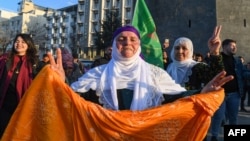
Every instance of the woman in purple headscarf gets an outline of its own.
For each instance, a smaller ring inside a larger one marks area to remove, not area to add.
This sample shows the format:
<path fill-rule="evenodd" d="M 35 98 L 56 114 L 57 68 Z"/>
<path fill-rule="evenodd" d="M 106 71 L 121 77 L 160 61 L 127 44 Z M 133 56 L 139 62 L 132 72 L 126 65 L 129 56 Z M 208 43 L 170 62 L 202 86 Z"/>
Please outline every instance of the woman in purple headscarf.
<path fill-rule="evenodd" d="M 140 36 L 138 32 L 134 27 L 130 26 L 126 26 L 121 28 L 120 28 L 114 33 L 113 37 L 112 54 L 112 58 L 108 64 L 96 67 L 78 79 L 79 80 L 71 85 L 74 91 L 79 92 L 88 92 L 90 89 L 95 90 L 100 102 L 105 108 L 117 110 L 127 109 L 136 110 L 141 110 L 159 105 L 163 102 L 164 99 L 162 93 L 177 94 L 186 90 L 174 82 L 169 75 L 162 70 L 155 66 L 149 64 L 144 61 L 140 56 L 141 51 L 140 42 Z M 164 86 L 169 85 L 169 88 Z"/>
<path fill-rule="evenodd" d="M 78 64 L 74 63 L 74 60 L 72 55 L 67 48 L 61 48 L 62 58 L 62 62 L 63 68 L 65 72 L 65 82 L 69 85 L 76 81 L 77 81 L 77 80 L 81 75 L 82 77 L 82 74 Z"/>

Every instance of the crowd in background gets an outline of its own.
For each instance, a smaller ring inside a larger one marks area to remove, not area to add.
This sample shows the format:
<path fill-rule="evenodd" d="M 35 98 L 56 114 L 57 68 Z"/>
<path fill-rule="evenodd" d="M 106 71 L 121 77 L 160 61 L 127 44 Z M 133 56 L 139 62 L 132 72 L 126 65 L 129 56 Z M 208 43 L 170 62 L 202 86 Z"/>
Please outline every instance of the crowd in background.
<path fill-rule="evenodd" d="M 163 45 L 163 55 L 164 69 L 174 79 L 176 83 L 188 90 L 201 89 L 212 80 L 214 76 L 222 70 L 226 70 L 227 74 L 234 76 L 235 79 L 225 84 L 224 88 L 226 97 L 223 103 L 214 116 L 211 124 L 213 140 L 217 140 L 219 127 L 224 121 L 232 125 L 237 124 L 237 119 L 238 110 L 245 112 L 248 112 L 244 106 L 250 106 L 250 82 L 249 78 L 250 74 L 250 62 L 245 63 L 243 56 L 235 57 L 237 48 L 235 40 L 231 39 L 220 40 L 219 36 L 221 27 L 216 27 L 214 33 L 208 43 L 209 51 L 205 57 L 200 53 L 194 51 L 193 45 L 191 40 L 185 37 L 177 38 L 170 53 L 168 50 L 170 43 L 169 39 L 165 39 Z M 36 76 L 46 65 L 50 63 L 48 56 L 44 54 L 40 62 L 36 56 L 37 52 L 32 39 L 28 34 L 18 34 L 14 40 L 14 43 L 10 54 L 3 54 L 0 58 L 0 78 L 1 82 L 0 89 L 1 94 L 0 99 L 0 136 L 2 136 L 3 132 L 23 95 L 28 88 L 32 81 Z M 61 48 L 62 58 L 62 63 L 65 74 L 65 83 L 70 85 L 78 80 L 86 71 L 83 64 L 80 62 L 77 54 L 73 54 L 65 48 Z M 95 68 L 102 65 L 107 64 L 112 60 L 112 46 L 108 46 L 105 51 L 105 55 L 102 57 L 95 60 L 90 68 Z M 128 109 L 129 105 L 123 105 L 123 108 Z M 139 36 L 137 32 L 133 31 L 139 39 Z M 180 54 L 184 54 L 184 58 L 180 58 Z M 108 74 L 108 70 L 101 70 Z M 122 93 L 130 93 L 129 91 L 125 91 Z M 111 67 L 117 67 L 115 64 Z M 121 41 L 118 38 L 117 41 Z M 120 68 L 124 72 L 126 71 Z M 222 51 L 220 51 L 222 46 Z"/>

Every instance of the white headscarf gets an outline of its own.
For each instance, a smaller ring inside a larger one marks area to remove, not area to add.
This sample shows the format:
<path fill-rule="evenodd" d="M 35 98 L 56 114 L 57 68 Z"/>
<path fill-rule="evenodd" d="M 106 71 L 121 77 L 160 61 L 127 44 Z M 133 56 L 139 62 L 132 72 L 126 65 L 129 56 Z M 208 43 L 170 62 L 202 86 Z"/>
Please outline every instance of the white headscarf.
<path fill-rule="evenodd" d="M 149 75 L 151 74 L 150 64 L 146 63 L 140 56 L 141 50 L 140 46 L 137 51 L 133 57 L 129 58 L 124 58 L 120 53 L 117 48 L 116 43 L 116 36 L 113 41 L 112 50 L 112 58 L 108 64 L 97 67 L 90 70 L 81 77 L 75 82 L 71 85 L 72 89 L 78 92 L 87 92 L 89 89 L 96 90 L 97 95 L 100 96 L 100 101 L 106 109 L 107 108 L 117 110 L 119 109 L 117 94 L 117 89 L 129 89 L 134 91 L 133 96 L 132 102 L 130 108 L 132 110 L 141 110 L 160 105 L 163 99 L 163 91 L 169 94 L 174 94 L 179 93 L 186 90 L 173 82 L 171 77 L 167 74 L 163 81 L 165 85 L 155 84 L 153 81 L 153 75 Z M 169 89 L 166 85 L 169 85 Z"/>
<path fill-rule="evenodd" d="M 167 71 L 170 75 L 176 82 L 177 83 L 182 85 L 183 87 L 185 83 L 189 81 L 189 77 L 192 73 L 191 70 L 194 65 L 198 63 L 197 62 L 193 60 L 193 45 L 191 40 L 185 37 L 179 37 L 175 42 L 173 47 L 171 51 L 171 59 L 174 61 L 168 66 Z M 189 54 L 188 59 L 187 59 L 183 61 L 177 61 L 175 58 L 175 47 L 182 45 L 186 46 L 189 51 Z"/>

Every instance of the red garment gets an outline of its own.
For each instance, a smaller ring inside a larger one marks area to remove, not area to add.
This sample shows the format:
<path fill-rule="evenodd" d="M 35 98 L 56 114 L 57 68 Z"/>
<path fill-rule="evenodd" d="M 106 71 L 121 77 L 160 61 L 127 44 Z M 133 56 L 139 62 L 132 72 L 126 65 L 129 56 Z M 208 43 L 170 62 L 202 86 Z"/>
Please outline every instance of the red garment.
<path fill-rule="evenodd" d="M 12 77 L 15 69 L 21 58 L 22 61 L 22 65 L 21 65 L 17 79 L 16 85 L 17 95 L 18 100 L 20 101 L 21 98 L 30 85 L 33 79 L 32 69 L 32 65 L 27 62 L 27 57 L 25 56 L 19 56 L 15 55 L 13 60 L 13 64 L 11 68 L 8 70 L 7 75 L 7 76 L 4 82 L 3 82 L 5 86 L 4 85 L 3 90 L 1 93 L 0 106 L 0 108 L 2 104 Z M 3 72 L 6 67 L 7 63 L 7 55 L 4 55 L 4 56 L 0 58 L 0 77 L 2 78 L 4 74 Z"/>
<path fill-rule="evenodd" d="M 86 101 L 77 94 L 65 83 L 61 80 L 59 75 L 48 66 L 44 66 L 46 67 L 40 72 L 31 85 L 20 102 L 7 127 L 1 141 L 74 141 L 202 141 L 206 135 L 211 121 L 211 117 L 221 104 L 224 98 L 224 89 L 204 94 L 199 94 L 177 100 L 177 101 L 150 109 L 134 112 L 129 110 L 119 111 L 108 110 L 96 104 Z"/>

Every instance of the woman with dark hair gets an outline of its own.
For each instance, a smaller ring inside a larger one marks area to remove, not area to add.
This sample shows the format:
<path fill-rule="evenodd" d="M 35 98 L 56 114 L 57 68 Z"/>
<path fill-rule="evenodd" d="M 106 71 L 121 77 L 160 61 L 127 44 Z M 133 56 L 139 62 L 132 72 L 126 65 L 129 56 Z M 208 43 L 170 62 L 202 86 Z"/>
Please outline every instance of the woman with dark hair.
<path fill-rule="evenodd" d="M 1 137 L 9 121 L 17 106 L 24 94 L 30 85 L 35 75 L 35 67 L 38 60 L 36 56 L 37 52 L 33 41 L 29 34 L 17 34 L 14 40 L 12 48 L 10 52 L 0 56 L 0 137 Z"/>

